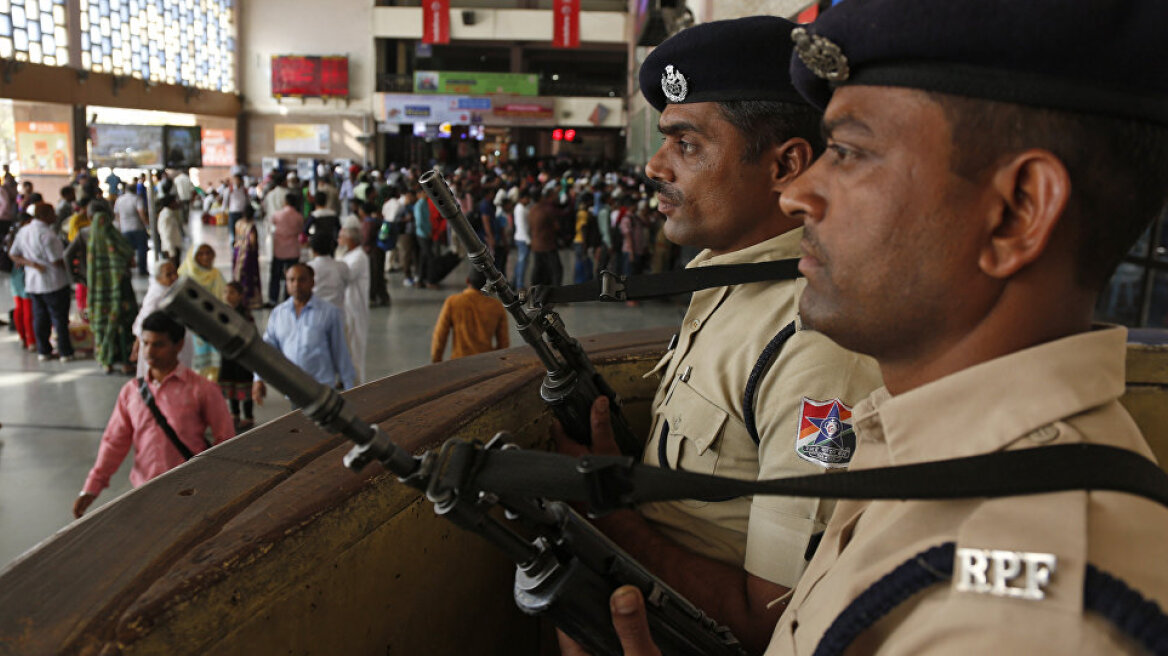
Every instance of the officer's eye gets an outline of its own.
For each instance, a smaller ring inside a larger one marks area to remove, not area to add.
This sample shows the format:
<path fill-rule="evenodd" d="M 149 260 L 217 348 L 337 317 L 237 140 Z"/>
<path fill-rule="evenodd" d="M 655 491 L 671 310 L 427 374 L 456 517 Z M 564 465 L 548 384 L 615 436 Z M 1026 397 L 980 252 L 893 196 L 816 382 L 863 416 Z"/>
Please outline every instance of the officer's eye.
<path fill-rule="evenodd" d="M 849 148 L 836 143 L 829 143 L 826 147 L 832 161 L 837 162 L 842 162 L 850 159 L 854 159 L 856 155 L 855 151 Z"/>
<path fill-rule="evenodd" d="M 681 153 L 686 154 L 691 154 L 696 152 L 696 145 L 683 139 L 679 139 L 677 143 L 678 143 L 678 147 Z"/>

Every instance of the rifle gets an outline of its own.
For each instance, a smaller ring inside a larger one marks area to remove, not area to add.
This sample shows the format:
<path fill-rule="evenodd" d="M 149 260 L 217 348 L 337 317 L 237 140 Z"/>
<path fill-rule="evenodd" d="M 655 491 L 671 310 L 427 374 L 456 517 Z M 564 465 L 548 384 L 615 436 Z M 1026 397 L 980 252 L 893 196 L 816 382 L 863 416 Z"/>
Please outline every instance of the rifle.
<path fill-rule="evenodd" d="M 419 177 L 419 184 L 454 230 L 461 242 L 467 247 L 469 260 L 487 279 L 486 289 L 499 299 L 514 319 L 522 339 L 532 347 L 548 371 L 540 388 L 541 398 L 548 404 L 570 438 L 584 445 L 590 445 L 590 410 L 595 399 L 601 395 L 609 397 L 615 441 L 624 455 L 640 455 L 640 442 L 633 434 L 622 412 L 619 397 L 607 382 L 595 369 L 580 343 L 568 334 L 564 322 L 549 304 L 533 308 L 525 307 L 523 298 L 515 291 L 495 265 L 491 253 L 471 226 L 440 173 L 432 169 Z"/>
<path fill-rule="evenodd" d="M 381 428 L 360 419 L 336 390 L 318 382 L 263 340 L 256 327 L 191 279 L 183 278 L 164 296 L 159 308 L 181 321 L 227 356 L 252 370 L 281 391 L 323 430 L 339 433 L 357 444 L 344 457 L 345 466 L 358 472 L 375 460 L 404 483 L 424 492 L 439 515 L 493 543 L 517 564 L 513 598 L 524 613 L 546 617 L 575 641 L 594 654 L 620 654 L 621 646 L 610 619 L 609 597 L 616 588 L 626 584 L 637 585 L 646 601 L 652 635 L 665 655 L 696 655 L 741 656 L 745 653 L 733 635 L 644 568 L 565 503 L 532 498 L 529 494 L 479 485 L 477 474 L 489 455 L 522 455 L 502 432 L 487 444 L 449 439 L 437 450 L 414 456 L 397 446 Z M 523 536 L 488 512 L 497 504 L 535 537 Z M 522 457 L 504 478 L 513 480 L 533 468 Z M 626 456 L 615 459 L 630 467 L 636 459 Z M 566 456 L 541 454 L 570 461 Z"/>

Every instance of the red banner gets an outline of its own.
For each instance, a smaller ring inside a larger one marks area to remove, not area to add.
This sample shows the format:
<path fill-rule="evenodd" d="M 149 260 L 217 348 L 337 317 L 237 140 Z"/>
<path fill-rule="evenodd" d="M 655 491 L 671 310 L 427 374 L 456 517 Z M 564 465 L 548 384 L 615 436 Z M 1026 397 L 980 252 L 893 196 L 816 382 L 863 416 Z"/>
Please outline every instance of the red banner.
<path fill-rule="evenodd" d="M 578 48 L 580 44 L 579 29 L 579 22 L 580 4 L 579 0 L 555 0 L 553 8 L 554 23 L 553 28 L 553 46 L 559 48 Z"/>
<path fill-rule="evenodd" d="M 423 0 L 423 37 L 422 42 L 428 44 L 447 44 L 450 40 L 450 19 L 449 0 Z"/>

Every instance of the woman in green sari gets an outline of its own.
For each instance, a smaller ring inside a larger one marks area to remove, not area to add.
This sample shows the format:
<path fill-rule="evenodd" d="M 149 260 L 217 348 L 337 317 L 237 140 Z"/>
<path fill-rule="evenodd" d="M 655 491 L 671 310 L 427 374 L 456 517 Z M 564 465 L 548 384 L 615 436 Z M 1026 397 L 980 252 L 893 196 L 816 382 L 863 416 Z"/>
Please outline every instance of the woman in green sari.
<path fill-rule="evenodd" d="M 113 373 L 115 365 L 124 373 L 134 374 L 130 359 L 134 338 L 132 326 L 138 310 L 137 300 L 131 283 L 131 267 L 135 253 L 134 248 L 114 225 L 109 208 L 104 202 L 96 201 L 89 206 L 89 215 L 93 218 L 87 249 L 87 276 L 90 325 L 94 336 L 95 358 L 107 373 Z"/>

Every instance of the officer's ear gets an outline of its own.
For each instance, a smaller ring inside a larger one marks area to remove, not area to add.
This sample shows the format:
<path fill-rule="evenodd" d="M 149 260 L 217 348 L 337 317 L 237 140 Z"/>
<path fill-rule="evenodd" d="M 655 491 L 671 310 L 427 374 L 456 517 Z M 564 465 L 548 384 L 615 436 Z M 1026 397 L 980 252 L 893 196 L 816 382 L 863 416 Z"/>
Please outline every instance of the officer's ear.
<path fill-rule="evenodd" d="M 791 138 L 781 144 L 775 145 L 768 154 L 772 159 L 772 171 L 775 190 L 781 193 L 791 182 L 809 168 L 813 162 L 814 156 L 811 146 L 807 140 L 800 138 Z"/>
<path fill-rule="evenodd" d="M 979 266 L 986 275 L 1001 279 L 1009 278 L 1041 257 L 1046 251 L 1057 226 L 1065 213 L 1071 191 L 1071 181 L 1066 167 L 1060 159 L 1048 150 L 1032 149 L 1015 155 L 997 167 L 990 179 L 995 208 L 987 218 L 988 238 L 979 257 Z"/>

